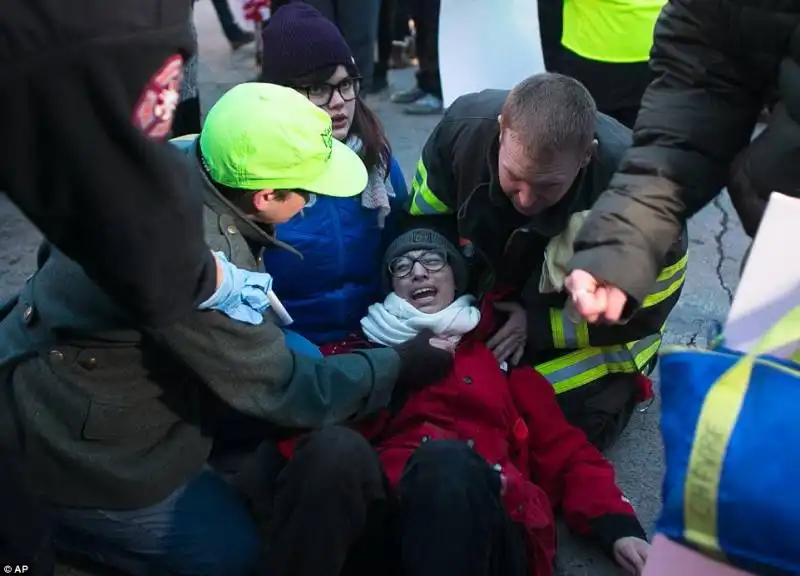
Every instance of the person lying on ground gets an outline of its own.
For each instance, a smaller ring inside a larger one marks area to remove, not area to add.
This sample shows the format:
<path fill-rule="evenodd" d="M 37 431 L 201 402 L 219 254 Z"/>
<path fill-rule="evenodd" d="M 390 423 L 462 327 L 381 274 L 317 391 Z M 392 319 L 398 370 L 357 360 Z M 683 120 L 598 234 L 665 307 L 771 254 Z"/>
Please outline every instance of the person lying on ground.
<path fill-rule="evenodd" d="M 281 328 L 265 313 L 259 323 L 238 322 L 217 311 L 196 312 L 162 330 L 168 346 L 152 340 L 136 318 L 119 306 L 75 263 L 54 247 L 40 251 L 37 271 L 17 295 L 0 308 L 0 372 L 8 398 L 0 407 L 0 443 L 22 453 L 32 488 L 50 502 L 57 525 L 57 545 L 62 549 L 86 555 L 132 574 L 163 572 L 217 575 L 250 573 L 260 553 L 260 537 L 243 501 L 207 463 L 216 436 L 246 420 L 263 424 L 252 429 L 256 442 L 269 437 L 273 427 L 318 427 L 368 415 L 382 407 L 405 386 L 425 386 L 452 365 L 452 353 L 432 346 L 426 334 L 402 346 L 316 360 L 305 358 L 287 348 Z M 294 250 L 274 237 L 272 223 L 284 222 L 302 209 L 310 192 L 350 196 L 362 192 L 368 176 L 359 157 L 333 138 L 330 117 L 292 89 L 267 84 L 241 84 L 223 95 L 209 112 L 202 132 L 193 142 L 181 141 L 191 190 L 204 202 L 205 243 L 236 267 L 255 272 L 263 248 Z M 300 476 L 291 485 L 303 486 Z M 317 474 L 311 465 L 305 475 Z"/>
<path fill-rule="evenodd" d="M 368 170 L 369 180 L 361 194 L 346 199 L 314 194 L 301 213 L 276 228 L 278 236 L 301 251 L 304 260 L 299 261 L 286 251 L 269 251 L 264 258 L 264 268 L 274 278 L 274 288 L 294 320 L 293 329 L 319 346 L 340 340 L 359 329 L 359 323 L 370 304 L 380 297 L 382 254 L 396 235 L 396 217 L 407 197 L 407 188 L 401 169 L 392 154 L 383 125 L 360 96 L 360 73 L 349 46 L 335 24 L 313 7 L 303 2 L 292 2 L 274 14 L 263 34 L 264 60 L 260 80 L 296 89 L 332 117 L 334 137 L 358 153 Z"/>
<path fill-rule="evenodd" d="M 361 423 L 356 428 L 373 441 L 384 473 L 399 502 L 394 520 L 401 539 L 398 562 L 401 574 L 448 574 L 522 576 L 552 574 L 556 547 L 556 531 L 553 510 L 560 508 L 570 529 L 591 537 L 631 574 L 641 574 L 650 545 L 631 505 L 615 483 L 614 468 L 579 430 L 567 423 L 548 381 L 531 367 L 502 368 L 485 342 L 494 327 L 493 298 L 485 298 L 479 311 L 475 298 L 466 292 L 468 269 L 458 250 L 446 238 L 428 229 L 405 232 L 391 245 L 385 255 L 386 279 L 392 290 L 383 302 L 373 305 L 362 322 L 363 341 L 346 341 L 323 350 L 331 355 L 356 349 L 400 345 L 428 329 L 455 349 L 455 363 L 447 376 L 428 388 L 397 397 L 381 416 Z M 277 562 L 269 567 L 296 574 L 287 558 L 300 557 L 292 532 L 274 536 L 280 545 L 271 555 Z M 296 438 L 282 442 L 281 452 L 290 458 Z M 364 521 L 346 523 L 344 516 L 338 530 L 369 525 Z M 361 542 L 368 535 L 352 531 L 349 542 Z M 365 506 L 357 508 L 364 516 L 375 510 Z M 327 536 L 317 528 L 314 535 L 323 541 Z M 372 573 L 382 573 L 376 564 Z"/>

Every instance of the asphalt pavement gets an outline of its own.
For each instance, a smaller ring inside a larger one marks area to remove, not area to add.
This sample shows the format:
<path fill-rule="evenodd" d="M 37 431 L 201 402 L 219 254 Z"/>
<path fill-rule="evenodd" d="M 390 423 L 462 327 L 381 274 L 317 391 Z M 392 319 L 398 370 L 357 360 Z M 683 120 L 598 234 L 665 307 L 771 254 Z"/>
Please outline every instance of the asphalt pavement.
<path fill-rule="evenodd" d="M 703 345 L 714 324 L 724 320 L 736 287 L 742 257 L 748 243 L 727 196 L 723 195 L 690 221 L 690 255 L 688 276 L 681 301 L 670 317 L 666 339 L 670 343 Z M 657 400 L 645 413 L 637 413 L 621 439 L 607 455 L 616 467 L 619 483 L 635 507 L 645 527 L 651 531 L 658 514 L 663 466 L 662 447 L 658 430 L 659 405 Z M 222 93 L 237 83 L 249 80 L 255 76 L 254 50 L 251 45 L 233 53 L 221 32 L 210 2 L 204 0 L 196 4 L 196 20 L 200 44 L 200 88 L 203 108 L 207 109 Z M 41 236 L 10 203 L 5 196 L 0 195 L 0 300 L 14 292 L 34 269 L 36 248 Z M 406 116 L 400 107 L 391 103 L 387 93 L 367 98 L 368 104 L 375 110 L 385 125 L 393 150 L 410 182 L 423 142 L 438 120 L 437 116 Z M 620 574 L 619 570 L 585 543 L 562 530 L 559 561 L 562 574 L 573 576 L 602 576 Z M 413 70 L 403 70 L 392 73 L 390 80 L 392 90 L 404 89 L 413 83 Z M 62 576 L 94 573 L 61 566 L 57 573 Z"/>

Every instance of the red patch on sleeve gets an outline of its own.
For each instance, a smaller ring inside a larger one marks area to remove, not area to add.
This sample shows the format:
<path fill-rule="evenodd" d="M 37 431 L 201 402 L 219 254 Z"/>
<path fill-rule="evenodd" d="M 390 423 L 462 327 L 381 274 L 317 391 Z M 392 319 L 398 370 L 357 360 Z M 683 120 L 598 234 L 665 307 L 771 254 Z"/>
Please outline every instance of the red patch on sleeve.
<path fill-rule="evenodd" d="M 167 59 L 146 84 L 134 108 L 132 119 L 132 123 L 146 135 L 153 139 L 161 140 L 167 137 L 171 130 L 175 110 L 179 101 L 181 83 L 183 75 L 183 57 L 175 53 Z"/>

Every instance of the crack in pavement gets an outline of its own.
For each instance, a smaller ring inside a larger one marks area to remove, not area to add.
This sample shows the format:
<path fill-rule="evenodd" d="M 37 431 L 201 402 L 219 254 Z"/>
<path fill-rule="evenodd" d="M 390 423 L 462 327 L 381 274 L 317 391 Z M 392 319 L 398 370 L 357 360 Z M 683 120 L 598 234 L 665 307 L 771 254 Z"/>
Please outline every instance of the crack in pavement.
<path fill-rule="evenodd" d="M 724 238 L 730 231 L 730 217 L 727 211 L 721 203 L 721 194 L 714 199 L 713 204 L 721 213 L 720 231 L 714 235 L 714 241 L 717 260 L 715 265 L 715 269 L 717 280 L 721 288 L 727 294 L 729 306 L 733 303 L 734 293 L 732 288 L 728 286 L 723 277 L 722 269 L 724 261 L 730 257 L 725 254 L 723 242 Z"/>

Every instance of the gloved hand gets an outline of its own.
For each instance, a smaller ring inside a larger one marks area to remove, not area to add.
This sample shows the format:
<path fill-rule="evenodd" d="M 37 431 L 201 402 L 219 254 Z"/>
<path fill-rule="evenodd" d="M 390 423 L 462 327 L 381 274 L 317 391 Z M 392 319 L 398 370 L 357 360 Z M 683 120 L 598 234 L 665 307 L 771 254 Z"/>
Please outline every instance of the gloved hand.
<path fill-rule="evenodd" d="M 400 372 L 396 386 L 396 390 L 401 389 L 412 391 L 418 390 L 441 380 L 446 376 L 452 368 L 454 357 L 454 348 L 452 343 L 438 338 L 432 331 L 426 329 L 422 331 L 413 338 L 394 348 L 400 357 Z"/>
<path fill-rule="evenodd" d="M 266 292 L 271 290 L 273 280 L 270 274 L 253 272 L 241 269 L 229 262 L 225 255 L 221 252 L 214 252 L 218 267 L 222 274 L 222 280 L 217 290 L 209 299 L 199 306 L 199 309 L 213 309 L 221 312 L 235 320 L 259 326 L 263 321 L 263 313 L 271 306 Z"/>

